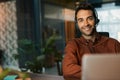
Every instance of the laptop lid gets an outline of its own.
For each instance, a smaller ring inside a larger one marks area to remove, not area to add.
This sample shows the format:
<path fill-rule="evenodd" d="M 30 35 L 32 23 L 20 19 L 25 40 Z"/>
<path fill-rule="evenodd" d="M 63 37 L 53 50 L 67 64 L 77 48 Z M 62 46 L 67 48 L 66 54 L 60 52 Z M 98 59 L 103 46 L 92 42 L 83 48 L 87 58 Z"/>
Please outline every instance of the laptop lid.
<path fill-rule="evenodd" d="M 120 80 L 120 54 L 100 54 L 102 55 L 98 54 L 93 54 L 91 55 L 84 55 L 82 59 L 82 80 Z"/>

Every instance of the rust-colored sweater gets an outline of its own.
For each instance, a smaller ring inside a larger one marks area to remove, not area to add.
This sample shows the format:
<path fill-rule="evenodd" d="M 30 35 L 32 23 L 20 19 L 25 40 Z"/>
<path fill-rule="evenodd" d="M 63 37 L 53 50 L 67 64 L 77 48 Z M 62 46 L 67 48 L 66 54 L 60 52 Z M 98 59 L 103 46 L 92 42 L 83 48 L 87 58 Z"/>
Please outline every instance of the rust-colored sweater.
<path fill-rule="evenodd" d="M 94 43 L 91 41 L 86 40 L 82 37 L 73 39 L 67 43 L 66 47 L 65 48 L 65 53 L 64 58 L 62 62 L 63 75 L 65 79 L 69 78 L 73 78 L 80 79 L 81 77 L 81 60 L 83 55 L 86 54 L 93 54 L 97 53 L 101 54 L 110 53 L 108 54 L 116 53 L 120 53 L 120 43 L 116 40 L 112 38 L 109 38 L 104 36 L 98 35 Z"/>

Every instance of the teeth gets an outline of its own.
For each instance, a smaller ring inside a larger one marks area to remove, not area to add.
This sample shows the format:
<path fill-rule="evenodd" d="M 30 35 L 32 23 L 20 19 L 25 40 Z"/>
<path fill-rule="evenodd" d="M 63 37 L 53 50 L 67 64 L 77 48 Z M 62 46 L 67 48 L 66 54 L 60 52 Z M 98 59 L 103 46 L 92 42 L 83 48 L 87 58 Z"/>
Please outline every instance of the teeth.
<path fill-rule="evenodd" d="M 85 28 L 85 30 L 89 30 L 91 28 Z"/>

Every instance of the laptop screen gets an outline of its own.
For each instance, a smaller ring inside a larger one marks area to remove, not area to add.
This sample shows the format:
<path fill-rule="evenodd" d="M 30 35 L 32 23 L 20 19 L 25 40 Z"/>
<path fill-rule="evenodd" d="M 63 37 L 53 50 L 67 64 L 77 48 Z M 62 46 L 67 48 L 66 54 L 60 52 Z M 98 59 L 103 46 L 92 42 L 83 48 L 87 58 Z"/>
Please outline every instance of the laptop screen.
<path fill-rule="evenodd" d="M 82 59 L 82 80 L 120 80 L 120 54 L 94 54 L 90 55 L 84 55 Z"/>

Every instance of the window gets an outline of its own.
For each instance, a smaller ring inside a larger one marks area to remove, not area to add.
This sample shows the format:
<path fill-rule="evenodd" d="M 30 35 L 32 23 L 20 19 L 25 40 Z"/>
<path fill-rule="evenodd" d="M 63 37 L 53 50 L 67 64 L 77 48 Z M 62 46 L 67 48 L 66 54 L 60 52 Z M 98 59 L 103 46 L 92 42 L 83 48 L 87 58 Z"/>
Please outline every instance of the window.
<path fill-rule="evenodd" d="M 120 14 L 119 16 L 120 12 L 120 6 L 116 6 L 115 3 L 109 3 L 107 4 L 103 4 L 101 8 L 96 8 L 96 9 L 98 13 L 98 17 L 100 20 L 100 22 L 97 28 L 98 31 L 101 32 L 109 32 L 110 37 L 114 38 L 118 40 L 119 39 L 119 35 L 118 35 L 120 31 L 120 27 L 119 29 L 120 25 L 119 27 L 120 23 L 119 20 L 120 22 Z"/>

